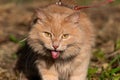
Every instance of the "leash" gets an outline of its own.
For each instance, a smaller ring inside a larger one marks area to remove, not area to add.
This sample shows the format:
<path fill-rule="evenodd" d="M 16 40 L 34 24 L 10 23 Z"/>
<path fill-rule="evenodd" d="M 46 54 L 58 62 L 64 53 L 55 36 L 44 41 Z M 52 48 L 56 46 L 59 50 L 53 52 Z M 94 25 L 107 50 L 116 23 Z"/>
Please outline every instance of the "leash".
<path fill-rule="evenodd" d="M 70 8 L 74 10 L 79 10 L 89 8 L 94 8 L 103 6 L 103 5 L 111 3 L 115 1 L 116 0 L 106 0 L 100 3 L 94 5 L 86 6 L 77 6 L 79 5 L 71 6 L 66 4 L 61 1 L 63 0 L 57 0 L 59 1 L 55 3 L 60 6 L 64 6 Z"/>

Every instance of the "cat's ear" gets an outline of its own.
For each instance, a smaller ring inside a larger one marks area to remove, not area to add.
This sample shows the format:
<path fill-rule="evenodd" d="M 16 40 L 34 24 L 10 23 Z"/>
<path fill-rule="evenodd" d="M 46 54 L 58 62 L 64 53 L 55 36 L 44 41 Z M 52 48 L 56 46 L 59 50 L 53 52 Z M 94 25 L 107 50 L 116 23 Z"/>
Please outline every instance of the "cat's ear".
<path fill-rule="evenodd" d="M 34 24 L 38 22 L 39 23 L 47 21 L 50 19 L 50 15 L 49 15 L 44 11 L 41 9 L 36 9 L 35 12 L 33 19 L 33 22 Z"/>
<path fill-rule="evenodd" d="M 66 17 L 65 20 L 75 24 L 78 24 L 80 20 L 80 12 L 75 12 L 77 13 L 74 13 Z"/>

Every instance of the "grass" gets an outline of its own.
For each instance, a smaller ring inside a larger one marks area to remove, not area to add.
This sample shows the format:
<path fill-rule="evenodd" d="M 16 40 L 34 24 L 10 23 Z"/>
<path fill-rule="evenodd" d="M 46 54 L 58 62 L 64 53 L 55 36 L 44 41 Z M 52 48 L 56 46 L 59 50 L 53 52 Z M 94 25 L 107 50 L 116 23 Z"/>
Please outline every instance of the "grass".
<path fill-rule="evenodd" d="M 116 43 L 115 50 L 116 50 L 120 49 L 120 40 L 117 40 Z"/>
<path fill-rule="evenodd" d="M 12 35 L 9 35 L 10 42 L 11 41 L 15 43 L 18 43 L 19 41 L 15 36 L 11 34 Z"/>
<path fill-rule="evenodd" d="M 110 61 L 111 62 L 107 64 L 106 68 L 102 67 L 103 68 L 97 67 L 90 67 L 88 71 L 88 80 L 95 80 L 93 79 L 98 80 L 120 80 L 120 55 L 116 56 Z M 114 67 L 111 65 L 115 65 L 116 64 L 119 66 Z M 99 70 L 100 70 L 100 71 L 99 72 Z"/>
<path fill-rule="evenodd" d="M 107 58 L 106 59 L 105 54 L 102 50 L 99 49 L 93 53 L 94 57 L 97 61 L 97 63 L 93 63 L 95 62 L 91 63 L 96 65 L 94 66 L 90 66 L 89 70 L 88 71 L 88 80 L 120 80 L 120 52 L 119 52 L 115 55 L 109 58 Z M 116 41 L 115 49 L 114 52 L 117 52 L 115 51 L 120 50 L 120 40 Z M 96 64 L 99 63 L 98 65 Z"/>
<path fill-rule="evenodd" d="M 120 59 L 120 55 L 116 56 L 109 62 L 109 63 L 107 68 L 102 70 L 100 78 L 100 80 L 108 79 L 109 80 L 119 80 L 120 78 L 120 76 L 117 75 L 120 75 L 119 71 L 120 73 L 120 65 L 115 67 L 114 67 L 111 65 L 118 64 L 120 63 L 120 62 L 118 62 Z"/>
<path fill-rule="evenodd" d="M 24 47 L 26 39 L 27 38 L 25 38 L 21 40 L 19 39 L 15 36 L 11 34 L 9 37 L 10 41 L 13 41 L 11 42 L 16 43 L 20 45 L 20 47 Z"/>

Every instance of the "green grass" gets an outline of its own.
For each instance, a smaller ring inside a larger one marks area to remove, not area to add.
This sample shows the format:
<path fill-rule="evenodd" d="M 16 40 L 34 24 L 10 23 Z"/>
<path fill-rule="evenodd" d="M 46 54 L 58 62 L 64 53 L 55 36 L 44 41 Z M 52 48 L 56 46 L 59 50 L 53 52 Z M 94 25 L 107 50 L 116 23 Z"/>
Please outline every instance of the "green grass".
<path fill-rule="evenodd" d="M 120 55 L 115 56 L 110 62 L 109 62 L 107 67 L 105 68 L 100 68 L 102 69 L 99 73 L 99 68 L 101 67 L 90 67 L 88 71 L 88 79 L 90 80 L 94 79 L 97 80 L 120 80 Z M 113 68 L 113 64 L 114 65 L 117 64 L 119 65 Z"/>
<path fill-rule="evenodd" d="M 120 79 L 120 76 L 119 77 L 117 75 L 120 75 L 119 71 L 120 72 L 120 65 L 115 67 L 114 69 L 112 65 L 114 65 L 114 64 L 119 64 L 120 62 L 117 61 L 120 60 L 120 55 L 116 56 L 109 62 L 109 66 L 105 69 L 102 70 L 102 72 L 101 72 L 100 80 L 109 79 L 109 80 L 115 80 L 118 79 L 119 80 Z M 119 79 L 118 78 L 119 78 Z"/>
<path fill-rule="evenodd" d="M 105 55 L 105 53 L 101 50 L 99 49 L 97 50 L 93 53 L 94 57 L 93 57 L 96 61 L 97 59 L 97 63 L 94 63 L 96 62 L 92 62 L 91 64 L 95 64 L 95 66 L 90 66 L 89 70 L 88 71 L 88 80 L 120 80 L 120 53 L 118 53 L 110 58 L 106 58 Z M 117 52 L 115 51 L 120 50 L 120 40 L 117 40 L 116 43 L 114 52 Z M 101 63 L 98 65 L 96 64 L 98 63 Z"/>
<path fill-rule="evenodd" d="M 15 36 L 11 34 L 12 35 L 9 35 L 10 42 L 11 41 L 15 43 L 18 43 L 19 41 Z"/>
<path fill-rule="evenodd" d="M 116 50 L 120 49 L 120 40 L 118 40 L 116 41 L 115 50 Z"/>
<path fill-rule="evenodd" d="M 22 40 L 17 38 L 16 36 L 12 35 L 10 35 L 9 38 L 11 42 L 16 43 L 20 45 L 20 47 L 24 47 L 26 39 L 27 38 L 22 39 Z"/>

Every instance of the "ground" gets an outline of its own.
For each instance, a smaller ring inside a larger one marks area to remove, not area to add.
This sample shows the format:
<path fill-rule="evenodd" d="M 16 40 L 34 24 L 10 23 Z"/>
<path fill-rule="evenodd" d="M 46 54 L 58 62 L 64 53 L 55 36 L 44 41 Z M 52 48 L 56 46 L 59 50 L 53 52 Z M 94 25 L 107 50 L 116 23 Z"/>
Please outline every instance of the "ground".
<path fill-rule="evenodd" d="M 107 6 L 109 5 L 97 8 L 93 8 L 84 10 L 88 15 L 93 23 L 96 30 L 96 44 L 93 50 L 93 54 L 88 73 L 89 73 L 88 76 L 89 80 L 120 80 L 120 37 L 120 7 L 119 5 L 115 6 Z M 42 6 L 48 3 L 48 2 L 43 1 L 41 2 L 25 3 L 27 4 L 22 3 L 18 4 L 19 3 L 11 3 L 1 4 L 0 6 L 0 80 L 18 80 L 18 76 L 14 73 L 14 68 L 17 58 L 15 54 L 20 45 L 19 41 L 23 39 L 24 39 L 28 32 L 29 27 L 29 23 L 31 19 L 31 17 L 34 11 L 34 9 L 40 6 Z"/>

